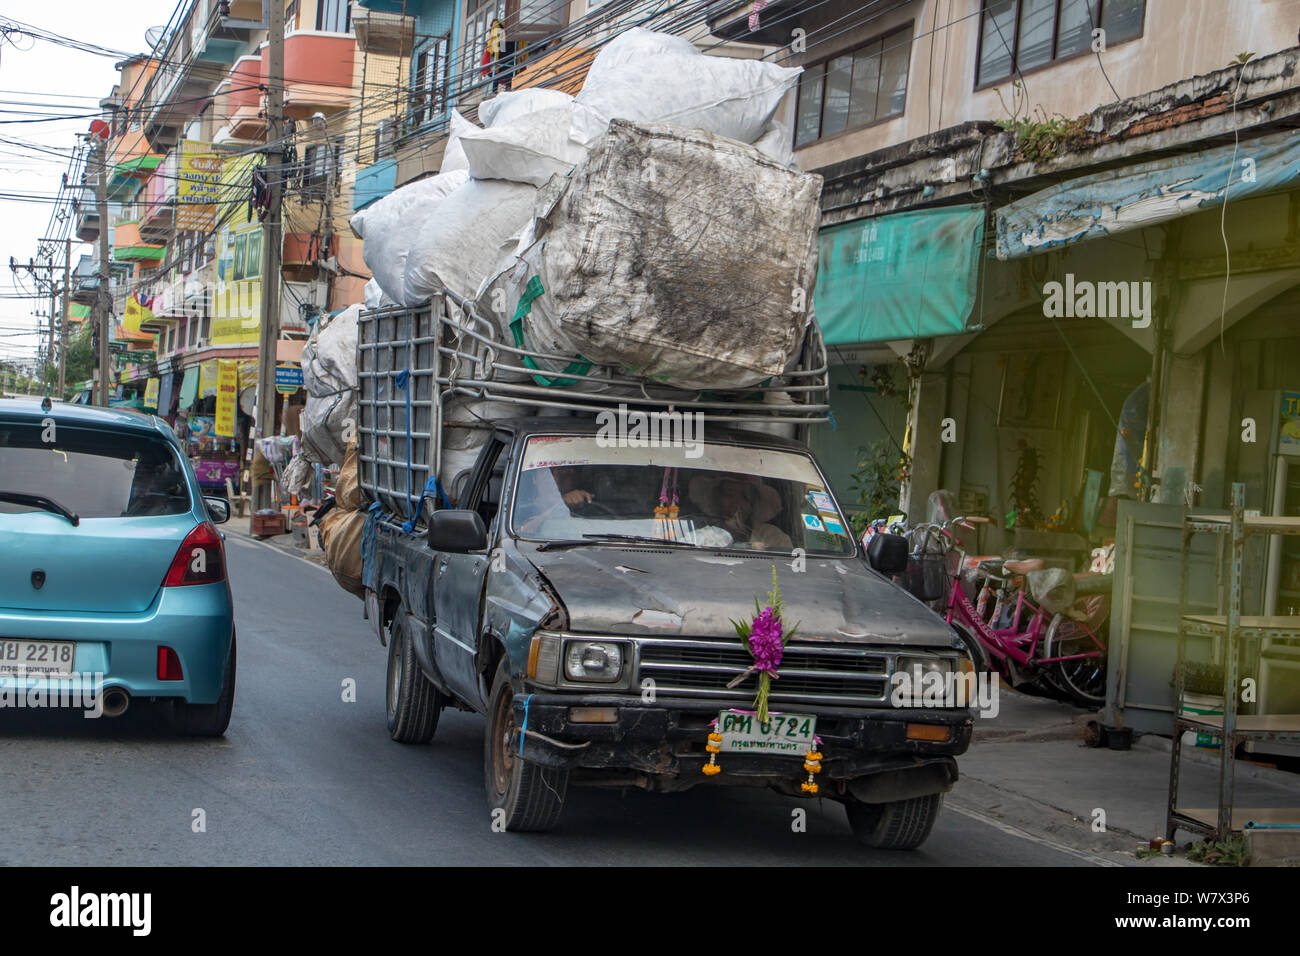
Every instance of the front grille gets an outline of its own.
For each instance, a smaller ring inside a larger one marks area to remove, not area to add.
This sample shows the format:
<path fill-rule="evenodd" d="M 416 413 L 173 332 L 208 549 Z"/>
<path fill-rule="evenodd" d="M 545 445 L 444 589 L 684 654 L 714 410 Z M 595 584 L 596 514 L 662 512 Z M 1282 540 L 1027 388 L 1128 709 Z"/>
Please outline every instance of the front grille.
<path fill-rule="evenodd" d="M 891 656 L 847 647 L 835 648 L 794 642 L 786 646 L 778 678 L 771 684 L 770 701 L 774 704 L 882 705 L 888 701 Z M 706 639 L 638 639 L 640 681 L 653 678 L 656 695 L 707 697 L 745 702 L 753 700 L 757 677 L 751 677 L 735 689 L 727 689 L 726 684 L 752 664 L 752 656 L 739 640 L 729 641 Z"/>

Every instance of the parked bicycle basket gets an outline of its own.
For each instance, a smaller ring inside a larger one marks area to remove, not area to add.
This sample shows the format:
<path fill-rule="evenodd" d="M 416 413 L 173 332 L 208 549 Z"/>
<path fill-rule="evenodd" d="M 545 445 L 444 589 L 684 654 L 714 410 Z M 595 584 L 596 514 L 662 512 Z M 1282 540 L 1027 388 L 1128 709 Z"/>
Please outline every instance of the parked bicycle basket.
<path fill-rule="evenodd" d="M 909 555 L 908 566 L 901 576 L 901 583 L 906 590 L 920 600 L 927 602 L 936 600 L 944 596 L 948 583 L 945 553 L 914 553 Z"/>

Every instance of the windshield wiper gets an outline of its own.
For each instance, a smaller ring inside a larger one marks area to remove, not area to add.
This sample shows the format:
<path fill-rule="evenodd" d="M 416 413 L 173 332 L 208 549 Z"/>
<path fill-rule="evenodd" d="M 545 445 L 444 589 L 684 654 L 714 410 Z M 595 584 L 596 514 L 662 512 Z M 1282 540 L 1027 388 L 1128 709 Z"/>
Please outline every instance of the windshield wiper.
<path fill-rule="evenodd" d="M 65 517 L 74 526 L 78 526 L 80 521 L 79 516 L 54 500 L 44 495 L 7 491 L 0 491 L 0 500 L 22 505 L 39 508 Z"/>
<path fill-rule="evenodd" d="M 699 546 L 687 541 L 673 541 L 647 536 L 613 533 L 588 533 L 583 535 L 581 539 L 557 540 L 545 542 L 538 547 L 538 551 L 554 550 L 588 545 L 594 541 L 605 541 L 646 543 L 668 547 L 677 546 L 694 548 Z"/>

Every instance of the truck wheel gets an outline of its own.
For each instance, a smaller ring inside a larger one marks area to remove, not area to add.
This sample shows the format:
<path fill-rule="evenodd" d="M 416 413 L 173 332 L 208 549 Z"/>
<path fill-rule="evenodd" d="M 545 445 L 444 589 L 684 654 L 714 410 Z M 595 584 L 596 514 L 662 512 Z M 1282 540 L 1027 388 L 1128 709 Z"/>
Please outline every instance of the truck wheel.
<path fill-rule="evenodd" d="M 236 676 L 236 647 L 235 636 L 232 632 L 231 644 L 223 676 L 222 692 L 217 702 L 212 705 L 176 703 L 173 709 L 173 726 L 178 733 L 189 736 L 220 737 L 225 734 L 232 715 Z"/>
<path fill-rule="evenodd" d="M 494 825 L 500 820 L 508 832 L 543 832 L 555 827 L 561 815 L 569 776 L 567 770 L 548 768 L 526 762 L 518 756 L 518 741 L 511 746 L 515 728 L 513 697 L 507 660 L 503 657 L 493 683 L 485 735 L 484 759 L 486 792 Z"/>
<path fill-rule="evenodd" d="M 427 743 L 433 738 L 445 700 L 440 691 L 425 677 L 418 664 L 403 612 L 399 608 L 390 627 L 386 687 L 386 712 L 388 729 L 393 740 L 403 743 Z"/>
<path fill-rule="evenodd" d="M 879 804 L 867 804 L 852 800 L 846 804 L 848 819 L 855 836 L 862 843 L 875 848 L 895 850 L 910 850 L 919 847 L 928 837 L 938 816 L 942 801 L 942 794 L 931 794 L 925 796 Z"/>

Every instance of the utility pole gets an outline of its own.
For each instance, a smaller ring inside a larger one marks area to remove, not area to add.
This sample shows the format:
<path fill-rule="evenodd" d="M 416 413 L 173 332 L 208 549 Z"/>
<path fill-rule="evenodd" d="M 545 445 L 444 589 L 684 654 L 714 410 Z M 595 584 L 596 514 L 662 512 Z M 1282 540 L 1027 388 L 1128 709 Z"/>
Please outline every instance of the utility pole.
<path fill-rule="evenodd" d="M 62 401 L 66 394 L 66 357 L 68 349 L 68 331 L 70 300 L 70 272 L 71 238 L 67 237 L 65 241 L 65 256 L 64 279 L 62 302 L 62 313 L 60 327 L 61 332 L 58 365 L 58 398 Z"/>
<path fill-rule="evenodd" d="M 283 109 L 285 8 L 283 0 L 271 0 L 269 23 L 269 56 L 267 86 L 267 119 L 266 178 L 269 195 L 268 209 L 263 224 L 261 287 L 261 313 L 257 395 L 256 438 L 264 438 L 275 434 L 275 409 L 276 405 L 275 370 L 280 323 L 280 295 L 282 244 L 281 208 L 284 171 L 282 138 L 284 123 Z M 270 507 L 269 484 L 255 485 L 253 506 L 255 511 Z"/>
<path fill-rule="evenodd" d="M 98 171 L 96 186 L 97 213 L 99 222 L 98 244 L 99 248 L 98 288 L 96 298 L 96 327 L 98 331 L 98 404 L 103 407 L 109 407 L 109 363 L 112 302 L 109 289 L 110 273 L 109 256 L 107 182 L 107 142 L 101 138 L 95 148 Z"/>
<path fill-rule="evenodd" d="M 50 306 L 49 319 L 49 331 L 47 361 L 47 393 L 53 391 L 52 387 L 56 365 L 55 350 L 55 320 L 56 298 L 56 284 L 51 276 L 49 283 Z M 61 401 L 61 392 L 58 397 Z"/>

